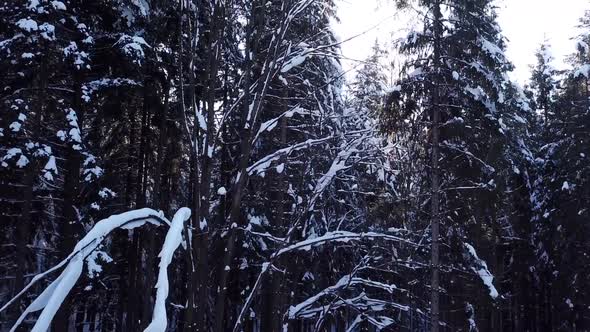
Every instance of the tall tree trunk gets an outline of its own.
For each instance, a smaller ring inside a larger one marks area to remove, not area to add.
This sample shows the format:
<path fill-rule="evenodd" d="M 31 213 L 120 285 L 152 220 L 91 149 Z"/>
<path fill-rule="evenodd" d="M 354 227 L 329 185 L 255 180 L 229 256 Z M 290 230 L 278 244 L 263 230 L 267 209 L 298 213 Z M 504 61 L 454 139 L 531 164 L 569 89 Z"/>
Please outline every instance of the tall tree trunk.
<path fill-rule="evenodd" d="M 431 279 L 431 332 L 439 332 L 440 295 L 439 290 L 439 247 L 440 227 L 439 204 L 439 125 L 440 117 L 438 84 L 439 85 L 438 79 L 433 82 L 432 103 L 432 166 L 431 173 L 432 188 L 431 207 L 431 230 L 432 236 L 431 259 L 431 266 L 432 270 Z M 434 68 L 436 77 L 439 78 L 440 46 L 440 39 L 442 35 L 440 2 L 436 1 L 434 5 Z"/>
<path fill-rule="evenodd" d="M 257 116 L 253 114 L 251 119 L 245 117 L 241 142 L 237 178 L 231 192 L 232 198 L 230 209 L 229 232 L 222 265 L 220 268 L 220 279 L 216 298 L 215 309 L 215 319 L 214 332 L 222 332 L 225 330 L 227 321 L 225 315 L 227 296 L 227 290 L 229 278 L 234 259 L 236 245 L 239 235 L 236 229 L 240 223 L 241 203 L 243 195 L 248 179 L 247 169 L 252 148 L 252 139 Z M 252 56 L 257 50 L 257 46 L 259 34 L 263 25 L 264 11 L 263 1 L 256 1 L 252 6 L 252 16 L 246 31 L 246 44 L 245 51 L 246 57 L 245 64 L 244 87 L 243 110 L 244 114 L 248 114 L 252 110 L 256 110 L 264 98 L 266 86 L 258 87 L 264 91 L 259 96 L 251 97 L 252 71 L 254 62 Z M 262 82 L 263 85 L 269 82 Z M 252 32 L 256 32 L 253 36 Z"/>
<path fill-rule="evenodd" d="M 159 209 L 163 211 L 168 210 L 163 204 L 161 191 L 162 175 L 164 171 L 164 163 L 166 152 L 166 147 L 168 140 L 168 128 L 167 124 L 169 107 L 169 87 L 165 78 L 162 82 L 162 91 L 164 95 L 164 103 L 162 109 L 162 113 L 160 117 L 160 122 L 158 126 L 160 135 L 157 145 L 157 150 L 156 161 L 153 173 L 154 184 L 153 191 L 151 195 L 152 199 L 151 205 L 153 209 Z M 149 270 L 153 272 L 152 268 L 155 260 L 155 235 L 153 229 L 148 229 L 146 236 L 146 243 L 148 247 L 147 252 L 148 257 L 146 265 Z M 149 307 L 144 302 L 143 324 L 144 328 L 149 324 L 153 306 L 153 302 L 149 300 Z M 147 287 L 153 287 L 154 283 L 154 274 L 152 273 L 150 277 L 146 277 L 146 281 Z"/>
<path fill-rule="evenodd" d="M 21 217 L 17 224 L 15 244 L 16 242 L 16 266 L 14 295 L 24 288 L 25 280 L 25 272 L 27 269 L 27 257 L 28 249 L 27 247 L 29 240 L 32 221 L 31 213 L 32 209 L 33 194 L 33 190 L 35 167 L 31 164 L 24 172 L 22 200 L 23 198 Z"/>
<path fill-rule="evenodd" d="M 16 238 L 16 260 L 15 285 L 14 294 L 18 293 L 25 286 L 25 272 L 27 271 L 28 263 L 27 255 L 29 251 L 28 246 L 31 233 L 33 219 L 32 214 L 34 194 L 34 188 L 35 180 L 38 169 L 37 163 L 34 160 L 24 169 L 23 190 L 22 196 L 23 200 L 21 212 L 22 217 L 17 221 Z M 44 59 L 41 66 L 41 72 L 39 77 L 39 81 L 40 94 L 33 124 L 32 132 L 33 140 L 38 141 L 40 132 L 41 124 L 43 120 L 43 114 L 46 110 L 46 97 L 48 81 L 47 72 L 47 59 Z"/>
<path fill-rule="evenodd" d="M 136 200 L 136 208 L 142 208 L 146 206 L 147 181 L 147 153 L 148 137 L 149 105 L 150 100 L 149 97 L 149 89 L 150 83 L 148 80 L 144 80 L 141 122 L 141 128 L 139 140 L 139 147 L 138 156 L 136 161 L 137 175 L 137 183 L 135 196 Z"/>
<path fill-rule="evenodd" d="M 282 274 L 271 271 L 268 276 L 270 279 L 270 287 L 264 290 L 264 296 L 263 301 L 264 305 L 261 320 L 261 331 L 280 331 L 281 327 L 281 322 L 282 308 L 284 303 L 284 299 L 281 293 Z M 287 184 L 285 180 L 285 167 L 283 167 L 283 171 L 277 175 L 276 193 L 277 197 L 275 203 L 277 207 L 274 225 L 277 231 L 282 232 L 284 229 L 284 217 L 285 195 Z M 280 119 L 280 147 L 285 147 L 287 143 L 287 131 L 288 117 L 285 116 Z M 287 111 L 289 107 L 287 89 L 283 90 L 283 112 Z M 284 165 L 287 161 L 287 157 L 282 156 L 279 162 Z"/>
<path fill-rule="evenodd" d="M 241 152 L 238 170 L 238 178 L 232 190 L 232 199 L 230 213 L 229 233 L 227 243 L 224 254 L 223 264 L 220 268 L 221 274 L 217 295 L 215 311 L 215 327 L 214 331 L 221 332 L 225 331 L 225 311 L 227 296 L 227 289 L 229 277 L 234 258 L 234 253 L 238 236 L 236 228 L 239 223 L 240 215 L 241 211 L 240 207 L 243 194 L 248 179 L 247 169 L 251 148 L 251 128 L 247 128 L 241 142 Z M 246 86 L 245 91 L 249 91 L 249 75 L 246 75 Z M 244 104 L 247 112 L 249 103 L 246 100 Z"/>
<path fill-rule="evenodd" d="M 212 221 L 209 215 L 210 205 L 212 170 L 213 172 L 213 155 L 216 144 L 215 117 L 215 102 L 217 83 L 217 78 L 221 48 L 220 37 L 223 33 L 224 25 L 224 18 L 225 6 L 224 1 L 217 1 L 213 11 L 213 18 L 209 44 L 208 57 L 208 71 L 206 95 L 207 114 L 206 125 L 207 126 L 203 145 L 205 149 L 202 155 L 201 174 L 199 195 L 198 197 L 201 201 L 199 205 L 199 223 L 196 247 L 197 266 L 196 277 L 197 304 L 196 307 L 196 324 L 195 328 L 197 331 L 206 330 L 204 313 L 207 306 L 208 292 L 209 288 L 208 277 L 209 266 L 208 259 L 209 235 L 209 223 Z"/>
<path fill-rule="evenodd" d="M 184 43 L 185 29 L 184 24 L 185 14 L 184 1 L 180 1 L 179 6 L 180 12 L 178 25 L 179 27 L 179 37 L 178 41 L 179 49 L 179 54 L 177 60 L 180 69 L 179 73 L 181 112 L 180 116 L 184 132 L 184 139 L 189 147 L 190 151 L 189 156 L 189 187 L 190 195 L 188 204 L 191 208 L 191 230 L 187 227 L 184 231 L 187 237 L 196 229 L 199 230 L 200 196 L 200 186 L 198 146 L 199 142 L 199 135 L 196 135 L 198 128 L 190 131 L 187 121 L 187 116 L 184 77 Z M 195 245 L 196 240 L 194 236 L 190 236 L 193 240 L 188 243 L 188 249 L 185 256 L 185 268 L 187 272 L 187 296 L 184 320 L 184 326 L 183 330 L 186 332 L 195 330 L 195 328 L 201 328 L 205 329 L 204 320 L 203 325 L 195 324 L 195 314 L 201 314 L 200 310 L 196 310 L 195 302 L 197 301 L 196 286 L 197 282 L 196 259 L 198 252 Z M 191 40 L 189 44 L 190 67 L 188 72 L 189 78 L 190 93 L 189 97 L 191 113 L 198 112 L 198 104 L 196 94 L 196 80 L 194 66 L 195 60 L 195 50 L 196 44 Z M 188 23 L 189 27 L 188 36 L 192 37 L 192 28 L 190 19 Z M 198 24 L 196 15 L 194 24 Z"/>
<path fill-rule="evenodd" d="M 141 329 L 145 329 L 151 320 L 153 304 L 153 291 L 155 283 L 155 262 L 156 258 L 155 247 L 155 229 L 150 227 L 141 230 L 141 244 L 137 254 L 141 263 L 142 251 L 145 256 L 145 266 L 142 274 L 138 274 L 138 278 L 143 278 L 142 306 L 140 319 L 141 323 Z M 147 152 L 149 135 L 150 104 L 151 100 L 150 95 L 151 80 L 145 80 L 143 90 L 143 101 L 141 125 L 140 142 L 137 164 L 138 172 L 138 183 L 136 192 L 136 208 L 141 208 L 146 207 L 149 178 L 149 173 L 148 166 L 150 157 Z M 157 205 L 151 208 L 158 209 Z"/>
<path fill-rule="evenodd" d="M 68 155 L 65 167 L 64 190 L 63 215 L 63 219 L 61 223 L 61 240 L 59 244 L 60 259 L 67 257 L 74 248 L 78 234 L 82 231 L 81 222 L 79 216 L 78 201 L 80 194 L 80 171 L 82 163 L 82 155 L 73 148 L 69 148 Z M 67 331 L 70 314 L 70 300 L 66 299 L 56 314 L 52 325 L 54 330 L 59 331 Z M 81 100 L 82 94 L 81 81 L 77 75 L 75 89 L 76 93 L 74 105 L 77 111 L 78 123 L 79 128 L 83 128 L 84 118 L 84 112 Z"/>
<path fill-rule="evenodd" d="M 127 276 L 122 276 L 128 280 L 127 287 L 127 295 L 128 293 L 127 303 L 126 322 L 125 329 L 129 331 L 139 330 L 137 325 L 141 309 L 138 272 L 140 264 L 139 261 L 139 235 L 138 231 L 130 230 L 130 245 L 127 249 L 127 261 L 129 268 Z M 127 151 L 127 157 L 126 192 L 125 203 L 128 208 L 134 208 L 135 204 L 133 198 L 136 184 L 135 163 L 135 149 L 136 139 L 135 135 L 136 113 L 133 105 L 129 105 L 127 131 L 129 138 L 129 145 Z"/>

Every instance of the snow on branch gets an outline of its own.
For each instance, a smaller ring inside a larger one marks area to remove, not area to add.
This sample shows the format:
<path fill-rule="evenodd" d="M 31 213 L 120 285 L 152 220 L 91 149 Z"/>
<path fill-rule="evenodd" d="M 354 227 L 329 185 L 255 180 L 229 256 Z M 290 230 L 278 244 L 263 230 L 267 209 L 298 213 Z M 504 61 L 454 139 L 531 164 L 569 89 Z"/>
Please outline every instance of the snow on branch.
<path fill-rule="evenodd" d="M 175 251 L 180 245 L 182 241 L 182 232 L 184 227 L 184 223 L 191 217 L 191 210 L 187 208 L 181 208 L 176 212 L 166 236 L 162 249 L 159 255 L 160 259 L 158 279 L 155 287 L 157 288 L 156 299 L 154 307 L 152 321 L 148 327 L 143 331 L 148 332 L 165 332 L 167 325 L 166 302 L 169 291 L 168 273 L 167 269 L 171 262 Z"/>
<path fill-rule="evenodd" d="M 256 295 L 256 290 L 260 289 L 263 280 L 271 265 L 270 263 L 264 263 L 253 288 L 246 300 L 245 304 L 242 308 L 234 326 L 233 332 L 241 332 L 241 323 L 245 316 L 247 311 L 250 307 L 255 295 Z"/>
<path fill-rule="evenodd" d="M 478 275 L 489 290 L 489 293 L 492 299 L 496 299 L 499 295 L 497 290 L 493 284 L 494 277 L 488 269 L 486 262 L 478 257 L 474 247 L 467 243 L 463 243 L 469 255 L 466 255 L 471 263 L 471 269 Z"/>
<path fill-rule="evenodd" d="M 289 308 L 288 315 L 289 319 L 293 319 L 297 317 L 298 313 L 305 309 L 309 307 L 320 299 L 325 296 L 333 293 L 337 290 L 345 288 L 349 283 L 352 276 L 348 275 L 343 277 L 334 285 L 330 286 L 319 292 L 313 296 L 298 304 Z"/>
<path fill-rule="evenodd" d="M 441 146 L 455 151 L 464 154 L 468 158 L 472 160 L 474 160 L 480 163 L 485 169 L 490 174 L 495 172 L 495 168 L 492 166 L 488 164 L 483 160 L 477 157 L 466 149 L 458 145 L 447 142 L 443 143 Z"/>
<path fill-rule="evenodd" d="M 331 295 L 338 298 L 337 299 L 325 305 L 320 305 L 316 307 L 311 307 L 304 310 L 292 319 L 304 318 L 305 319 L 313 318 L 319 314 L 319 321 L 321 321 L 327 312 L 337 310 L 343 307 L 348 307 L 360 312 L 369 313 L 383 312 L 389 307 L 404 311 L 409 311 L 409 307 L 393 302 L 385 300 L 372 298 L 368 296 L 365 292 L 361 292 L 359 295 L 351 298 L 341 298 L 335 293 Z"/>
<path fill-rule="evenodd" d="M 275 152 L 264 157 L 253 164 L 247 168 L 248 175 L 259 174 L 264 173 L 270 166 L 272 162 L 277 160 L 284 156 L 287 156 L 296 151 L 308 148 L 315 145 L 321 144 L 330 140 L 334 137 L 332 136 L 318 139 L 310 139 L 276 151 Z"/>
<path fill-rule="evenodd" d="M 377 288 L 381 290 L 385 290 L 391 294 L 395 290 L 399 290 L 394 285 L 390 285 L 367 279 L 346 275 L 341 278 L 335 285 L 328 287 L 300 303 L 289 308 L 287 316 L 290 320 L 299 319 L 306 319 L 317 317 L 316 328 L 321 326 L 323 320 L 327 313 L 342 308 L 349 308 L 358 313 L 358 315 L 352 323 L 347 331 L 354 331 L 356 326 L 362 322 L 365 321 L 373 325 L 378 329 L 382 329 L 395 323 L 393 319 L 378 313 L 384 313 L 390 309 L 398 310 L 406 312 L 411 309 L 407 306 L 391 301 L 373 298 L 367 295 L 366 288 Z M 353 297 L 344 297 L 340 295 L 341 291 L 346 291 L 356 286 L 359 286 L 360 294 Z M 320 303 L 321 300 L 328 297 L 333 300 L 324 303 Z"/>
<path fill-rule="evenodd" d="M 299 66 L 303 64 L 307 59 L 312 51 L 312 50 L 305 48 L 303 48 L 303 50 L 294 54 L 293 57 L 285 62 L 281 69 L 281 73 L 286 73 L 293 69 L 294 68 Z"/>
<path fill-rule="evenodd" d="M 346 165 L 346 163 L 352 154 L 358 151 L 357 148 L 368 136 L 364 135 L 354 140 L 348 144 L 345 148 L 341 150 L 335 158 L 331 165 L 329 170 L 319 180 L 316 185 L 314 189 L 313 195 L 310 201 L 308 211 L 313 211 L 316 202 L 337 174 L 338 172 L 346 169 L 350 167 Z"/>
<path fill-rule="evenodd" d="M 85 83 L 82 87 L 82 98 L 86 103 L 90 103 L 93 95 L 98 91 L 105 88 L 114 88 L 126 86 L 143 86 L 140 82 L 125 78 L 103 78 L 101 79 L 92 81 Z"/>
<path fill-rule="evenodd" d="M 375 239 L 379 238 L 389 241 L 403 242 L 412 246 L 419 246 L 419 245 L 405 239 L 390 234 L 370 232 L 364 233 L 356 233 L 345 231 L 336 231 L 327 233 L 322 236 L 311 239 L 304 240 L 284 247 L 273 254 L 270 259 L 270 262 L 264 263 L 261 271 L 254 286 L 250 292 L 238 318 L 234 326 L 234 332 L 238 332 L 241 326 L 241 322 L 243 319 L 261 285 L 263 279 L 270 269 L 269 268 L 279 257 L 287 253 L 298 250 L 309 250 L 313 247 L 332 242 L 342 242 L 359 241 L 363 239 Z M 380 288 L 386 290 L 389 294 L 398 288 L 394 285 L 388 285 L 365 279 L 348 277 L 347 283 L 362 284 L 366 286 Z M 325 294 L 321 294 L 318 298 Z"/>
<path fill-rule="evenodd" d="M 285 243 L 284 247 L 271 255 L 270 261 L 264 264 L 255 284 L 250 292 L 238 318 L 234 326 L 234 332 L 240 331 L 241 326 L 241 322 L 250 306 L 254 297 L 258 291 L 264 276 L 270 271 L 269 267 L 281 256 L 287 253 L 298 250 L 309 250 L 313 247 L 333 242 L 344 242 L 359 241 L 365 239 L 380 239 L 405 243 L 415 247 L 420 245 L 403 238 L 391 234 L 370 232 L 364 233 L 356 233 L 344 231 L 336 231 L 326 233 L 322 236 L 308 239 L 288 245 L 291 233 L 297 228 L 293 226 L 289 231 L 286 238 L 282 239 L 274 239 Z M 313 196 L 310 202 L 308 211 L 312 211 L 316 202 L 335 177 L 339 171 L 344 170 L 349 168 L 346 163 L 354 153 L 358 152 L 358 147 L 368 138 L 367 131 L 363 130 L 354 133 L 357 137 L 341 145 L 341 150 L 334 159 L 328 171 L 318 181 L 314 189 Z M 272 162 L 283 156 L 311 145 L 322 143 L 333 138 L 332 136 L 317 140 L 309 140 L 277 151 L 261 159 L 248 168 L 248 174 L 262 173 L 269 168 Z M 391 293 L 395 286 L 381 284 L 370 280 L 354 279 L 356 283 L 364 282 L 365 286 L 380 287 Z"/>
<path fill-rule="evenodd" d="M 262 73 L 255 84 L 260 85 L 260 91 L 256 93 L 250 106 L 246 118 L 245 129 L 253 128 L 258 118 L 259 112 L 263 103 L 260 102 L 266 95 L 270 82 L 279 72 L 282 66 L 278 65 L 279 55 L 286 39 L 286 35 L 293 20 L 302 12 L 314 2 L 314 0 L 300 0 L 292 6 L 279 28 L 275 30 L 271 40 L 271 44 L 268 48 L 269 52 L 263 65 Z M 286 10 L 287 1 L 283 1 L 282 5 L 282 10 Z"/>
<path fill-rule="evenodd" d="M 483 51 L 487 53 L 489 56 L 498 61 L 505 61 L 506 57 L 503 50 L 497 45 L 494 43 L 486 39 L 479 35 L 478 40 L 479 45 Z"/>
<path fill-rule="evenodd" d="M 151 48 L 151 46 L 145 41 L 143 37 L 135 35 L 131 36 L 126 34 L 122 34 L 117 42 L 112 46 L 119 46 L 124 54 L 132 58 L 134 63 L 141 64 L 141 60 L 145 58 L 145 53 L 144 48 Z"/>
<path fill-rule="evenodd" d="M 352 276 L 350 275 L 346 275 L 339 280 L 335 285 L 330 286 L 304 301 L 296 305 L 289 308 L 289 313 L 288 315 L 289 319 L 294 319 L 298 317 L 306 317 L 313 316 L 317 310 L 308 310 L 311 306 L 325 296 L 334 294 L 338 290 L 345 289 L 354 286 L 359 285 L 367 287 L 377 288 L 386 291 L 391 294 L 394 290 L 398 290 L 396 286 L 382 283 L 375 281 Z M 396 304 L 389 304 L 404 311 L 410 310 L 407 306 Z M 370 300 L 369 298 L 361 295 L 362 300 Z M 357 301 L 350 301 L 351 304 Z M 372 300 L 377 301 L 382 302 L 379 300 Z M 372 301 L 366 301 L 369 303 Z"/>
<path fill-rule="evenodd" d="M 273 257 L 277 257 L 293 251 L 300 250 L 308 251 L 314 246 L 316 246 L 331 242 L 342 242 L 359 241 L 365 239 L 382 239 L 390 241 L 402 242 L 414 246 L 419 246 L 416 244 L 403 238 L 397 236 L 384 233 L 369 232 L 357 233 L 346 231 L 336 231 L 332 232 L 328 232 L 322 236 L 308 239 L 292 244 L 281 249 L 274 254 Z"/>
<path fill-rule="evenodd" d="M 304 109 L 299 106 L 295 106 L 295 107 L 283 113 L 277 117 L 267 121 L 262 124 L 261 125 L 253 141 L 256 141 L 259 136 L 266 131 L 268 132 L 272 131 L 283 117 L 290 118 L 296 114 L 303 114 L 311 112 Z"/>
<path fill-rule="evenodd" d="M 97 249 L 105 238 L 117 229 L 131 229 L 143 226 L 148 222 L 155 225 L 170 224 L 163 213 L 147 208 L 127 212 L 101 220 L 78 242 L 69 256 L 54 267 L 33 277 L 26 287 L 0 309 L 0 313 L 5 310 L 41 279 L 65 266 L 63 271 L 25 310 L 18 319 L 10 331 L 15 331 L 29 313 L 43 310 L 32 329 L 35 332 L 44 332 L 49 329 L 51 322 L 57 311 L 81 275 L 85 259 Z M 186 209 L 181 209 L 176 215 L 180 217 L 186 217 Z M 171 228 L 175 231 L 177 226 Z"/>
<path fill-rule="evenodd" d="M 351 332 L 356 331 L 356 329 L 362 322 L 366 320 L 377 328 L 379 331 L 393 324 L 395 322 L 391 318 L 382 316 L 375 318 L 368 316 L 364 314 L 359 314 L 351 324 L 345 332 Z"/>

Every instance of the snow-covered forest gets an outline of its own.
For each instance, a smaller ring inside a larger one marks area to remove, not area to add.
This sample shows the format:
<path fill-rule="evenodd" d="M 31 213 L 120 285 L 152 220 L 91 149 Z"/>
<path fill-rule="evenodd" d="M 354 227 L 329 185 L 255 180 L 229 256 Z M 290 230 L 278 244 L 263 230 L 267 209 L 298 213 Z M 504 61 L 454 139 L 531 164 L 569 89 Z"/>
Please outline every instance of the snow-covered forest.
<path fill-rule="evenodd" d="M 2 0 L 0 12 L 0 331 L 70 332 L 125 331 L 301 332 L 408 331 L 590 331 L 590 13 L 580 13 L 580 35 L 573 35 L 578 50 L 567 59 L 570 70 L 554 68 L 550 43 L 540 44 L 527 86 L 521 87 L 510 79 L 511 64 L 493 0 L 391 0 L 400 15 L 415 15 L 416 23 L 405 37 L 391 41 L 394 53 L 377 44 L 351 74 L 342 68 L 341 40 L 333 32 L 338 0 Z M 387 65 L 393 56 L 401 66 Z"/>

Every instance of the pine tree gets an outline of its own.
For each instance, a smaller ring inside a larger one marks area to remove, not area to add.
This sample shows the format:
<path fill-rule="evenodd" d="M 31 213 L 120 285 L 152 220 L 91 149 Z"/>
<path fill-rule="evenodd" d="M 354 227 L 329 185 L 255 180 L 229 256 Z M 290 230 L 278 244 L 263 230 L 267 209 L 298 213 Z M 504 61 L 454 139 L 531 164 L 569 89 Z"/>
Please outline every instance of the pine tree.
<path fill-rule="evenodd" d="M 460 312 L 467 306 L 476 305 L 475 312 L 493 307 L 493 301 L 482 301 L 475 298 L 473 292 L 462 287 L 460 292 L 456 285 L 477 285 L 452 272 L 456 268 L 463 269 L 478 265 L 479 259 L 471 244 L 477 244 L 479 255 L 494 261 L 501 261 L 493 249 L 498 239 L 510 238 L 512 225 L 507 201 L 503 199 L 504 194 L 516 186 L 529 154 L 525 142 L 519 139 L 529 108 L 518 89 L 514 88 L 505 73 L 512 68 L 503 52 L 504 42 L 497 24 L 494 10 L 490 1 L 450 2 L 422 1 L 420 5 L 425 18 L 423 30 L 411 32 L 399 49 L 410 58 L 405 67 L 406 74 L 390 97 L 390 108 L 383 116 L 385 126 L 396 132 L 409 125 L 416 126 L 413 131 L 419 132 L 426 126 L 429 131 L 422 131 L 422 143 L 432 159 L 429 172 L 433 195 L 440 192 L 442 214 L 437 217 L 439 209 L 434 206 L 430 215 L 433 219 L 433 234 L 436 234 L 436 219 L 441 218 L 444 249 L 442 257 L 443 284 L 447 294 L 442 302 L 443 311 Z M 459 315 L 447 314 L 441 319 L 458 328 L 468 323 Z M 492 300 L 496 300 L 499 294 L 489 278 L 483 282 Z M 432 329 L 437 328 L 436 303 L 433 298 Z M 438 190 L 436 175 L 439 160 L 442 188 Z M 491 326 L 492 322 L 475 319 L 479 326 Z M 439 268 L 433 252 L 433 270 Z M 431 204 L 435 204 L 437 200 L 436 196 L 430 198 Z M 436 157 L 436 147 L 440 148 L 440 158 Z M 432 281 L 435 288 L 437 277 L 433 275 Z M 436 240 L 432 239 L 434 252 L 436 248 Z M 471 267 L 475 272 L 480 268 Z"/>
<path fill-rule="evenodd" d="M 571 329 L 584 329 L 588 324 L 584 318 L 587 308 L 580 303 L 588 288 L 588 278 L 577 273 L 580 264 L 584 264 L 588 256 L 584 254 L 587 245 L 584 238 L 588 231 L 583 220 L 587 214 L 585 202 L 588 198 L 585 182 L 587 178 L 588 166 L 587 158 L 588 152 L 588 98 L 588 15 L 581 20 L 582 33 L 578 38 L 578 51 L 571 57 L 573 69 L 567 72 L 552 106 L 556 113 L 548 119 L 549 133 L 545 138 L 538 154 L 539 178 L 536 183 L 535 201 L 536 205 L 535 216 L 536 224 L 537 262 L 544 298 L 542 302 L 543 327 L 549 329 L 554 328 L 560 323 Z"/>
<path fill-rule="evenodd" d="M 552 66 L 553 58 L 550 47 L 547 43 L 543 43 L 540 47 L 536 54 L 537 62 L 536 66 L 532 69 L 531 84 L 534 94 L 534 99 L 537 111 L 543 113 L 543 120 L 545 131 L 549 130 L 550 116 L 555 116 L 554 103 L 555 105 L 556 90 L 558 83 L 556 80 L 557 70 Z"/>

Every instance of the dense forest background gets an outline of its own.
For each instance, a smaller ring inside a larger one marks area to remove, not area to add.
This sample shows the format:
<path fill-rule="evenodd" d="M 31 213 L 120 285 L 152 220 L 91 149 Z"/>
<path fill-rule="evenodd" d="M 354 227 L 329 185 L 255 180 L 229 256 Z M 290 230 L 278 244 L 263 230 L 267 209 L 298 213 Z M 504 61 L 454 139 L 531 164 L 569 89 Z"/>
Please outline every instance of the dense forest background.
<path fill-rule="evenodd" d="M 578 52 L 570 56 L 571 71 L 553 69 L 550 44 L 540 45 L 528 87 L 521 88 L 507 77 L 512 65 L 504 54 L 505 45 L 492 0 L 396 0 L 399 10 L 418 17 L 420 23 L 403 39 L 395 42 L 400 69 L 384 65 L 391 55 L 376 44 L 370 57 L 360 62 L 351 82 L 340 66 L 340 43 L 329 25 L 337 17 L 334 0 L 0 0 L 0 330 L 69 331 L 338 331 L 590 331 L 590 210 L 590 14 L 581 13 Z"/>

